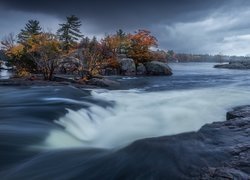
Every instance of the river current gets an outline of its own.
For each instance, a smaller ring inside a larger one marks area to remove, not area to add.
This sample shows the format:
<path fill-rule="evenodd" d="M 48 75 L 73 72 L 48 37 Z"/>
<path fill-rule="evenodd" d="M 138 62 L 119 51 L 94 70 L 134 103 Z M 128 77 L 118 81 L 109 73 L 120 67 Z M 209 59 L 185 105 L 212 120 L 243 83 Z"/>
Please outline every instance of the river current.
<path fill-rule="evenodd" d="M 135 141 L 146 138 L 170 135 L 199 130 L 203 125 L 217 121 L 224 121 L 226 112 L 236 106 L 250 104 L 250 71 L 238 70 L 217 69 L 213 68 L 214 63 L 177 63 L 170 65 L 173 70 L 173 76 L 145 77 L 111 77 L 121 83 L 121 89 L 117 90 L 97 89 L 78 89 L 70 86 L 58 87 L 0 87 L 0 176 L 4 179 L 72 179 L 81 177 L 81 171 L 91 166 L 94 158 L 96 160 L 105 153 L 111 153 L 126 147 Z M 106 171 L 104 165 L 102 171 Z"/>

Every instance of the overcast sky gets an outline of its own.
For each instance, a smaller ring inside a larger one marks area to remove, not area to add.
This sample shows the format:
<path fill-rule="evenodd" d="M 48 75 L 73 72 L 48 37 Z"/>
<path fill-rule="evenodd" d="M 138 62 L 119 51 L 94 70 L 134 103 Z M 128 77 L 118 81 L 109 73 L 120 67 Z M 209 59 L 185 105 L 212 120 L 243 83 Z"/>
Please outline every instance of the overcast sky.
<path fill-rule="evenodd" d="M 101 37 L 106 34 L 115 32 L 120 28 L 129 32 L 133 32 L 138 29 L 148 29 L 156 36 L 159 41 L 159 48 L 166 50 L 171 49 L 177 52 L 194 53 L 201 53 L 216 54 L 220 53 L 232 55 L 243 55 L 250 54 L 250 0 L 151 0 L 128 0 L 124 1 L 114 0 L 66 0 L 68 1 L 60 0 L 0 0 L 0 38 L 11 32 L 17 33 L 29 19 L 38 19 L 45 31 L 49 30 L 55 32 L 59 24 L 65 20 L 65 16 L 73 14 L 77 15 L 82 21 L 82 31 L 85 36 L 94 36 Z"/>

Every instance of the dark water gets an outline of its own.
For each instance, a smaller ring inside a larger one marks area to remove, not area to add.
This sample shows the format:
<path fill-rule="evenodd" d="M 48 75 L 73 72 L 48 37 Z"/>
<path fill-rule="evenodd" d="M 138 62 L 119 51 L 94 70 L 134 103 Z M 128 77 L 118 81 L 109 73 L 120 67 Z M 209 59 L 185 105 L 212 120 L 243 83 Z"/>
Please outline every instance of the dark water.
<path fill-rule="evenodd" d="M 250 100 L 250 71 L 245 71 L 214 69 L 212 63 L 191 63 L 187 64 L 171 64 L 174 74 L 170 77 L 112 77 L 122 83 L 121 90 L 81 90 L 70 86 L 62 87 L 0 87 L 0 179 L 95 179 L 96 174 L 103 175 L 103 179 L 126 179 L 126 175 L 133 173 L 140 173 L 140 166 L 132 172 L 126 172 L 123 164 L 116 164 L 114 172 L 123 174 L 122 178 L 117 174 L 109 174 L 112 162 L 118 159 L 125 161 L 133 162 L 133 157 L 116 155 L 117 151 L 122 152 L 127 148 L 132 152 L 139 155 L 141 150 L 135 149 L 130 144 L 139 139 L 169 135 L 198 130 L 203 124 L 225 120 L 225 112 L 235 106 L 249 104 Z M 147 162 L 152 158 L 162 158 L 149 156 Z M 154 179 L 153 172 L 149 178 Z M 140 179 L 146 179 L 143 175 Z"/>

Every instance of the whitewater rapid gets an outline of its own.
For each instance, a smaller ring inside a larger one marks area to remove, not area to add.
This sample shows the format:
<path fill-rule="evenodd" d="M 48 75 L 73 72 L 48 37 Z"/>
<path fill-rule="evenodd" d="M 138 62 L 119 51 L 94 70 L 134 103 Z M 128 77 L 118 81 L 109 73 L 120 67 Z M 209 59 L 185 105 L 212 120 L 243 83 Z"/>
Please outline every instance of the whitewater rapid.
<path fill-rule="evenodd" d="M 113 105 L 104 107 L 97 104 L 88 104 L 89 108 L 77 110 L 67 109 L 66 115 L 54 121 L 64 128 L 56 129 L 51 130 L 47 138 L 41 146 L 52 149 L 63 148 L 81 147 L 88 148 L 118 148 L 126 146 L 136 140 L 144 138 L 163 136 L 198 130 L 205 124 L 225 120 L 225 114 L 230 108 L 241 105 L 249 104 L 250 98 L 250 91 L 243 86 L 241 87 L 237 84 L 233 85 L 229 85 L 213 88 L 214 87 L 185 90 L 160 91 L 156 92 L 147 92 L 143 90 L 91 90 L 92 99 L 110 102 Z M 86 103 L 79 100 L 78 103 Z M 61 101 L 68 101 L 66 98 Z"/>

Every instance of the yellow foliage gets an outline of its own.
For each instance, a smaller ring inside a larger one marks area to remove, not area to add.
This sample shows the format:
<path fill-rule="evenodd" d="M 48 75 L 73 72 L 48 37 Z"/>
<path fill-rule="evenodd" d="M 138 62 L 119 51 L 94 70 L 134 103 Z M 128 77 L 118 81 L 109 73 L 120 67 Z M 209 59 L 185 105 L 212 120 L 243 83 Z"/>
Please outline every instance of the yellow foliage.
<path fill-rule="evenodd" d="M 18 44 L 16 45 L 11 48 L 7 50 L 6 55 L 11 58 L 15 58 L 18 59 L 23 55 L 24 47 L 22 44 Z"/>
<path fill-rule="evenodd" d="M 28 77 L 32 74 L 29 72 L 27 71 L 29 70 L 22 68 L 18 70 L 16 74 L 17 77 Z"/>

